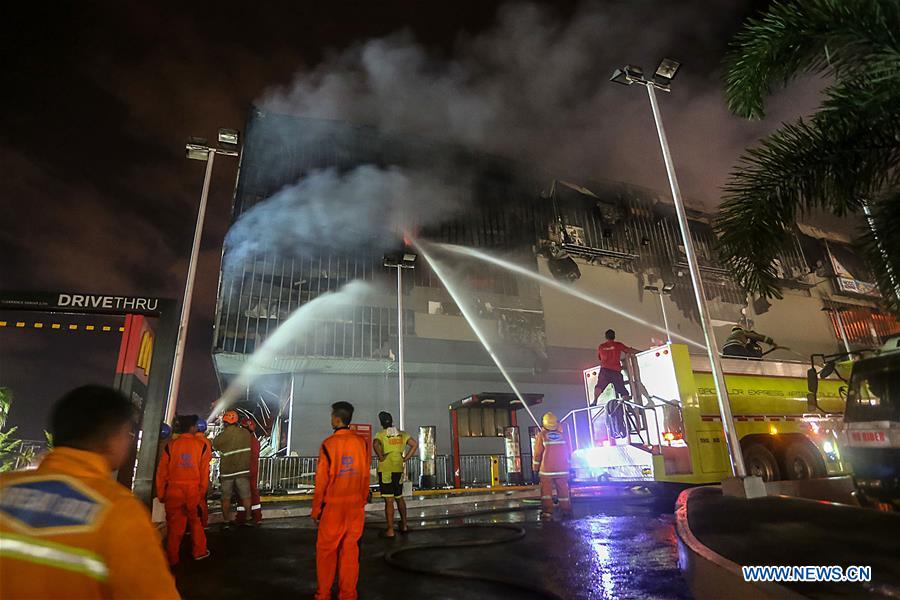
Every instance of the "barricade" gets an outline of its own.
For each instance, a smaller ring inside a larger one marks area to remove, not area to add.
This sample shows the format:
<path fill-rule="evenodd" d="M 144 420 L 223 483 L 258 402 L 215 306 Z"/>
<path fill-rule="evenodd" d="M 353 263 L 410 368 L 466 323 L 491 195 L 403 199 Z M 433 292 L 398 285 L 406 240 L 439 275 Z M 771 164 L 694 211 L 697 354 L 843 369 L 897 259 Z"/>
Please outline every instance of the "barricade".
<path fill-rule="evenodd" d="M 315 482 L 315 473 L 318 462 L 318 457 L 264 457 L 259 460 L 258 482 L 260 494 L 275 494 L 296 493 L 313 490 Z M 495 454 L 461 455 L 461 478 L 464 485 L 471 486 L 489 485 L 491 478 L 491 457 Z M 452 480 L 451 474 L 452 458 L 446 455 L 436 455 L 435 460 L 435 485 L 439 488 L 447 487 Z M 421 462 L 419 457 L 412 457 L 407 464 L 407 475 L 410 481 L 418 483 L 421 472 Z M 522 455 L 523 475 L 527 483 L 531 480 L 530 455 Z M 500 476 L 502 482 L 507 482 L 506 461 L 500 459 Z M 216 461 L 215 459 L 211 474 L 214 490 L 218 487 Z M 371 468 L 373 472 L 377 466 L 377 458 L 373 457 Z M 378 483 L 373 475 L 372 483 Z"/>

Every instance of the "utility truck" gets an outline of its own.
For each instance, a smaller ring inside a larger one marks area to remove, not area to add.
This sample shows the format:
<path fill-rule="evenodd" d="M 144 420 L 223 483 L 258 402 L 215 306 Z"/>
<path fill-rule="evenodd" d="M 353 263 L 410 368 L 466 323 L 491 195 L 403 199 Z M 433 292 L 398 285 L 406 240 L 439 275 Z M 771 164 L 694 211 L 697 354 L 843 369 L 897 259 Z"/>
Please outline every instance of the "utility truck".
<path fill-rule="evenodd" d="M 841 452 L 852 468 L 861 499 L 865 503 L 885 509 L 900 510 L 900 336 L 891 337 L 879 350 L 846 353 L 828 356 L 813 355 L 808 373 L 810 403 L 816 403 L 823 393 L 822 378 L 837 374 L 846 384 L 846 411 L 838 439 Z M 819 372 L 816 368 L 818 362 L 824 363 Z"/>
<path fill-rule="evenodd" d="M 690 355 L 685 344 L 667 344 L 626 357 L 626 377 L 631 397 L 618 398 L 611 385 L 596 396 L 595 388 L 600 366 L 584 370 L 586 407 L 571 412 L 563 419 L 576 448 L 572 459 L 575 483 L 640 485 L 648 488 L 716 483 L 731 475 L 731 467 L 708 356 Z M 806 363 L 735 358 L 722 358 L 722 362 L 736 430 L 747 471 L 767 481 L 814 478 L 847 473 L 848 469 L 838 443 L 838 433 L 844 409 L 840 380 L 830 376 L 818 381 L 817 394 L 809 397 Z"/>

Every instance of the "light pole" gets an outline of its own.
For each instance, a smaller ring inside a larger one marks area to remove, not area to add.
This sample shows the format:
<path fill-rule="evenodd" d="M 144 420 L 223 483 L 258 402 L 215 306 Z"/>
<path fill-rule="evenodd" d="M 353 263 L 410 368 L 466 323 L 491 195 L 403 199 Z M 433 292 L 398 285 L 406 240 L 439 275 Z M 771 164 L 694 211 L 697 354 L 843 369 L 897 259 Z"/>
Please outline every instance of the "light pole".
<path fill-rule="evenodd" d="M 402 273 L 404 269 L 415 269 L 416 254 L 404 248 L 398 255 L 385 255 L 383 263 L 386 267 L 397 269 L 397 295 L 398 349 L 397 359 L 398 363 L 399 409 L 399 416 L 398 421 L 400 430 L 404 430 L 405 420 L 405 374 L 403 330 L 404 319 L 402 297 Z"/>
<path fill-rule="evenodd" d="M 181 309 L 180 321 L 165 417 L 166 423 L 171 423 L 176 411 L 191 306 L 201 239 L 213 166 L 216 155 L 239 156 L 239 131 L 232 129 L 219 129 L 217 147 L 211 147 L 206 139 L 191 137 L 185 147 L 186 157 L 193 160 L 206 160 L 206 168 L 190 258 Z"/>
<path fill-rule="evenodd" d="M 610 81 L 625 85 L 640 84 L 647 90 L 672 193 L 700 317 L 701 325 L 705 338 L 732 470 L 735 479 L 723 482 L 723 490 L 727 493 L 748 497 L 765 496 L 765 488 L 760 477 L 748 477 L 740 447 L 740 442 L 735 429 L 729 398 L 708 307 L 706 300 L 697 259 L 690 232 L 685 210 L 656 96 L 657 89 L 669 92 L 671 82 L 680 67 L 680 62 L 666 58 L 661 61 L 652 78 L 646 79 L 640 67 L 629 65 L 615 71 Z"/>
<path fill-rule="evenodd" d="M 644 289 L 654 294 L 658 295 L 662 313 L 666 335 L 666 343 L 671 344 L 670 332 L 664 300 L 664 295 L 671 293 L 675 286 L 675 284 L 664 284 L 661 289 L 657 286 L 651 285 L 646 285 Z"/>

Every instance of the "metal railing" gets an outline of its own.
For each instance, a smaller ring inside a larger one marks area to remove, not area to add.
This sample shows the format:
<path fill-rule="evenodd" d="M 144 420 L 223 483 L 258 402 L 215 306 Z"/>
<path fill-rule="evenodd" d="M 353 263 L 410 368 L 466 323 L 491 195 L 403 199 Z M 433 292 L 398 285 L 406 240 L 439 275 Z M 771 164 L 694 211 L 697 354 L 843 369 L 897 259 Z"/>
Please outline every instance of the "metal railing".
<path fill-rule="evenodd" d="M 315 474 L 318 463 L 318 457 L 295 457 L 271 457 L 261 458 L 259 462 L 258 481 L 260 494 L 300 493 L 313 490 L 315 483 Z M 461 480 L 464 485 L 488 485 L 491 481 L 491 457 L 496 455 L 461 455 Z M 439 488 L 447 487 L 452 484 L 452 457 L 438 454 L 435 458 L 435 486 Z M 418 485 L 421 473 L 421 460 L 414 456 L 407 464 L 407 473 L 409 480 Z M 532 475 L 530 455 L 522 454 L 523 479 L 530 482 Z M 503 484 L 508 481 L 506 461 L 503 456 L 499 455 L 500 480 Z M 218 488 L 217 461 L 214 461 L 211 471 L 212 485 L 213 489 Z M 377 478 L 374 474 L 377 464 L 377 458 L 373 457 L 371 465 L 371 484 L 377 484 Z"/>

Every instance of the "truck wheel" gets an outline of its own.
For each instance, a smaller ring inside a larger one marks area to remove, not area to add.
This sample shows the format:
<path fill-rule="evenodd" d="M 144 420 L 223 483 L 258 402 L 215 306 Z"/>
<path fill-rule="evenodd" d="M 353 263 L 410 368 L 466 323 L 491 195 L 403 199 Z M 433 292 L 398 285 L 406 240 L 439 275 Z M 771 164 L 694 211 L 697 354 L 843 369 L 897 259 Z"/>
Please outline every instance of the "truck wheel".
<path fill-rule="evenodd" d="M 781 475 L 777 460 L 770 450 L 764 445 L 755 443 L 748 446 L 744 449 L 744 461 L 748 474 L 761 477 L 764 482 L 781 480 Z"/>
<path fill-rule="evenodd" d="M 792 480 L 802 480 L 826 476 L 826 470 L 821 458 L 817 454 L 808 444 L 801 442 L 793 442 L 787 449 L 784 456 L 787 477 Z"/>

